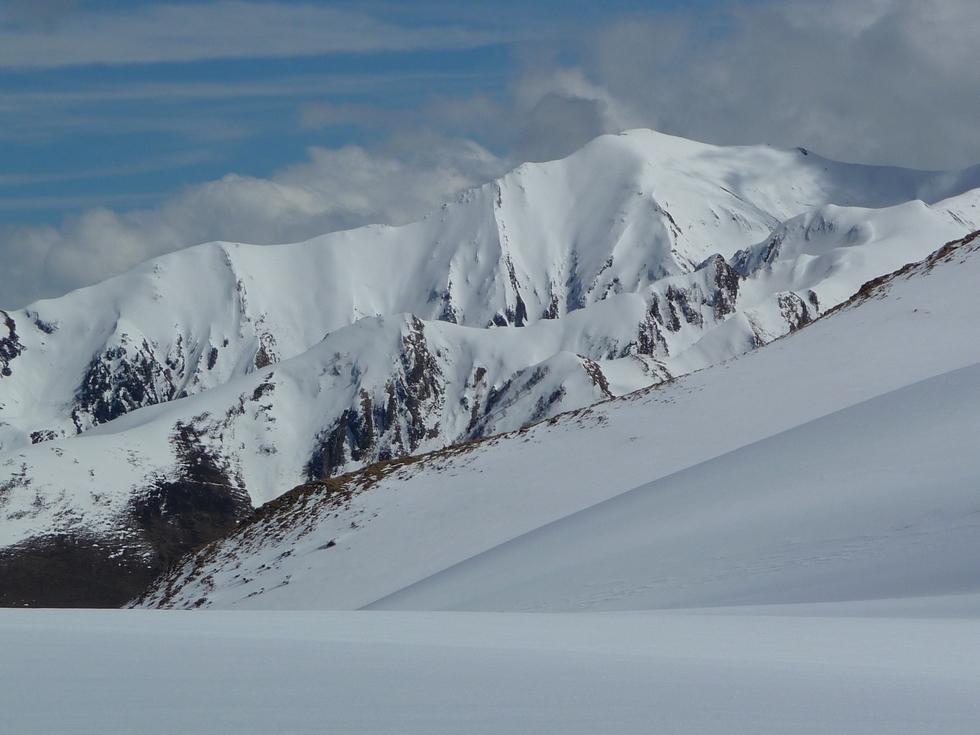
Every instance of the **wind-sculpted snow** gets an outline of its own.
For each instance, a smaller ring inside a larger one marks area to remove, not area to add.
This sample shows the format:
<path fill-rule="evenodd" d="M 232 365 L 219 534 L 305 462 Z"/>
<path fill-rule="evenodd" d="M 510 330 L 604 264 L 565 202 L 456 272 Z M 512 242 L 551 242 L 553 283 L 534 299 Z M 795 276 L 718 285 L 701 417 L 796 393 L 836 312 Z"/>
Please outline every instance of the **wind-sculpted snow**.
<path fill-rule="evenodd" d="M 159 258 L 105 282 L 0 318 L 0 546 L 24 545 L 43 538 L 96 539 L 161 567 L 192 541 L 166 547 L 141 524 L 147 502 L 167 483 L 205 483 L 217 504 L 203 526 L 219 534 L 221 522 L 238 522 L 245 502 L 262 503 L 303 481 L 330 478 L 368 465 L 510 431 L 729 359 L 798 329 L 853 295 L 867 281 L 924 256 L 979 226 L 980 168 L 945 174 L 838 164 L 801 150 L 712 147 L 643 130 L 599 138 L 565 161 L 525 165 L 406 227 L 372 226 L 281 246 L 210 243 Z M 192 435 L 202 462 L 222 470 L 220 482 L 187 476 L 183 437 Z"/>

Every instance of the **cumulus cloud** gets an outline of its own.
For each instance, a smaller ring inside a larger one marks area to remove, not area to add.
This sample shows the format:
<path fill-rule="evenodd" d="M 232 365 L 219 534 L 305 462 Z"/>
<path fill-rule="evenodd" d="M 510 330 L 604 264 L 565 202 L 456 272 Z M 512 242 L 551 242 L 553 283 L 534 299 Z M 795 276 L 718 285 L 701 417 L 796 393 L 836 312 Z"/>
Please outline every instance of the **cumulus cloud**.
<path fill-rule="evenodd" d="M 324 232 L 373 222 L 404 223 L 525 160 L 547 160 L 567 155 L 598 134 L 642 126 L 718 144 L 767 143 L 789 147 L 803 145 L 835 159 L 948 170 L 980 162 L 980 83 L 973 40 L 980 28 L 980 5 L 973 0 L 768 0 L 750 3 L 718 0 L 712 12 L 677 11 L 622 20 L 585 33 L 578 64 L 561 64 L 561 54 L 529 53 L 507 96 L 429 97 L 411 109 L 388 110 L 371 101 L 342 103 L 306 98 L 298 116 L 301 127 L 372 126 L 387 143 L 375 148 L 310 149 L 307 159 L 266 180 L 234 175 L 189 188 L 154 208 L 121 213 L 99 208 L 68 219 L 61 227 L 5 228 L 0 233 L 5 268 L 0 272 L 0 306 L 14 307 L 116 274 L 149 257 L 213 239 L 267 243 L 299 240 Z"/>
<path fill-rule="evenodd" d="M 724 13 L 698 15 L 682 12 L 655 18 L 633 18 L 612 24 L 597 33 L 582 73 L 628 110 L 631 119 L 666 132 L 724 144 L 767 142 L 785 146 L 806 145 L 834 158 L 932 168 L 952 168 L 980 161 L 980 82 L 972 40 L 980 29 L 980 5 L 973 0 L 791 0 L 748 4 L 732 3 Z"/>
<path fill-rule="evenodd" d="M 60 16 L 59 23 L 42 28 L 0 28 L 0 67 L 56 67 L 83 64 L 115 64 L 194 61 L 205 59 L 288 57 L 344 52 L 394 51 L 475 47 L 503 40 L 502 35 L 476 32 L 457 26 L 401 27 L 336 7 L 303 4 L 242 2 L 238 0 L 224 0 L 213 3 L 139 5 L 125 12 L 79 11 L 66 14 L 74 3 L 45 0 L 37 6 L 17 1 L 9 8 L 18 15 L 33 14 L 42 19 Z"/>
<path fill-rule="evenodd" d="M 53 296 L 114 276 L 151 257 L 212 240 L 226 240 L 262 244 L 297 241 L 331 231 L 373 223 L 402 224 L 413 221 L 465 190 L 502 174 L 507 164 L 478 145 L 466 140 L 429 139 L 411 151 L 404 145 L 400 154 L 392 150 L 370 151 L 352 145 L 338 150 L 311 148 L 306 161 L 287 167 L 268 180 L 232 174 L 219 180 L 195 185 L 155 208 L 122 213 L 99 207 L 68 219 L 61 227 L 8 227 L 0 229 L 0 250 L 4 255 L 4 268 L 0 272 L 1 309 L 18 308 L 38 298 Z"/>
<path fill-rule="evenodd" d="M 426 107 L 426 123 L 491 142 L 516 162 L 547 160 L 567 155 L 597 135 L 641 126 L 717 144 L 767 143 L 787 147 L 804 146 L 839 160 L 948 170 L 980 162 L 980 83 L 973 40 L 980 31 L 980 3 L 972 0 L 768 0 L 759 2 L 717 1 L 708 12 L 682 7 L 676 11 L 623 18 L 586 33 L 580 45 L 582 59 L 575 67 L 559 63 L 560 56 L 537 48 L 527 53 L 507 104 L 484 98 L 441 100 Z M 320 121 L 369 120 L 366 111 L 346 106 L 323 108 Z M 397 124 L 381 115 L 373 117 L 382 127 Z"/>
<path fill-rule="evenodd" d="M 516 86 L 517 117 L 512 157 L 522 161 L 536 161 L 551 160 L 566 156 L 601 134 L 618 132 L 638 125 L 640 121 L 604 87 L 588 81 L 579 69 L 559 69 L 545 75 L 532 67 Z"/>

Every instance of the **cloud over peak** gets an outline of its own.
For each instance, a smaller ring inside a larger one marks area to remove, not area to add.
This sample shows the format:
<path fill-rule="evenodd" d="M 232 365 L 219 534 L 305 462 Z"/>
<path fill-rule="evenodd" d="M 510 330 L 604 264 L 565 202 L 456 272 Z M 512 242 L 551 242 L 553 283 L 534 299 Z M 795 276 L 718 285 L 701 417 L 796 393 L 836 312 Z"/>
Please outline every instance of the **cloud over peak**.
<path fill-rule="evenodd" d="M 524 15 L 513 2 L 503 11 L 488 2 L 464 6 L 436 0 L 420 10 L 373 4 L 369 16 L 357 5 L 250 2 L 109 4 L 115 11 L 84 9 L 67 0 L 7 0 L 0 15 L 0 75 L 13 81 L 0 95 L 0 151 L 7 154 L 0 182 L 9 192 L 0 212 L 32 208 L 105 205 L 39 226 L 0 226 L 5 271 L 0 274 L 0 307 L 15 306 L 105 278 L 149 257 L 216 238 L 261 243 L 284 242 L 372 222 L 404 223 L 521 162 L 562 158 L 600 134 L 642 127 L 719 145 L 760 143 L 812 149 L 832 159 L 930 169 L 957 169 L 980 162 L 980 83 L 973 40 L 980 32 L 980 4 L 974 0 L 705 0 L 662 11 L 638 1 L 633 15 L 586 4 L 541 4 Z M 96 184 L 146 169 L 179 171 L 188 151 L 228 163 L 182 179 L 196 182 L 145 209 L 158 179 L 98 191 Z M 290 57 L 283 63 L 225 62 L 209 65 L 145 66 L 147 62 L 245 58 Z M 28 157 L 50 141 L 66 141 L 46 167 Z M 130 147 L 117 162 L 101 158 L 121 140 L 154 142 Z M 265 172 L 278 165 L 279 172 L 266 179 L 222 172 Z M 108 71 L 81 64 L 132 65 Z M 111 211 L 107 206 L 144 206 L 134 211 Z M 443 54 L 375 53 L 416 50 Z M 305 147 L 305 160 L 288 165 Z"/>
<path fill-rule="evenodd" d="M 232 174 L 214 181 L 193 185 L 155 208 L 118 213 L 101 206 L 67 218 L 61 227 L 0 227 L 0 248 L 5 254 L 5 267 L 0 273 L 0 308 L 18 308 L 38 298 L 56 296 L 118 274 L 150 258 L 208 241 L 223 240 L 263 244 L 299 241 L 327 232 L 374 223 L 402 224 L 414 221 L 465 190 L 505 173 L 506 163 L 471 141 L 428 139 L 413 152 L 368 151 L 355 145 L 338 149 L 310 148 L 305 161 L 287 167 L 269 179 Z"/>

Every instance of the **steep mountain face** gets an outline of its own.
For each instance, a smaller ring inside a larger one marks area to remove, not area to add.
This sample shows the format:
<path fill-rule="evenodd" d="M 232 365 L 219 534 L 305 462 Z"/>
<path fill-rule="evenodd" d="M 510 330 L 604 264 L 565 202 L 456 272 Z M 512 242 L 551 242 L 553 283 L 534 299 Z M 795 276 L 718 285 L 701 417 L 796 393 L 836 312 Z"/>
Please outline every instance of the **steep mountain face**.
<path fill-rule="evenodd" d="M 520 428 L 728 359 L 796 330 L 849 297 L 863 284 L 979 227 L 980 168 L 945 174 L 838 164 L 802 150 L 711 147 L 642 130 L 598 139 L 565 161 L 523 166 L 405 228 L 373 226 L 272 248 L 215 242 L 160 258 L 110 281 L 0 317 L 0 543 L 8 581 L 25 558 L 55 577 L 61 561 L 84 549 L 89 570 L 126 566 L 134 585 L 295 484 Z M 0 590 L 0 604 L 21 600 Z"/>
<path fill-rule="evenodd" d="M 485 441 L 368 468 L 341 478 L 305 484 L 267 505 L 228 537 L 189 555 L 151 588 L 139 604 L 164 608 L 498 610 L 523 611 L 612 610 L 895 599 L 979 592 L 976 486 L 980 478 L 975 449 L 979 402 L 980 344 L 974 337 L 980 242 L 980 231 L 884 278 L 870 282 L 844 305 L 797 333 L 745 356 L 634 394 Z"/>

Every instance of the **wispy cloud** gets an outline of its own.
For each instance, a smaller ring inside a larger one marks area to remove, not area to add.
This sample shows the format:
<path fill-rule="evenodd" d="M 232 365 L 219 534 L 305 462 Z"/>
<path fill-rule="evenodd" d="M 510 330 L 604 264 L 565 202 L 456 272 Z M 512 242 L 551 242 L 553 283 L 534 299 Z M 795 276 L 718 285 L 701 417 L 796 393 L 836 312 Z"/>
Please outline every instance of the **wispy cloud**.
<path fill-rule="evenodd" d="M 48 27 L 8 27 L 0 29 L 0 67 L 27 67 L 48 68 L 88 64 L 120 64 L 199 61 L 207 59 L 293 57 L 339 53 L 471 48 L 514 39 L 513 35 L 473 31 L 460 26 L 401 27 L 364 15 L 333 7 L 306 4 L 258 3 L 225 0 L 208 4 L 155 4 L 138 6 L 123 12 L 78 11 L 61 15 L 56 24 Z"/>
<path fill-rule="evenodd" d="M 163 192 L 159 193 L 142 193 L 120 194 L 57 196 L 0 198 L 0 210 L 17 211 L 33 209 L 77 209 L 103 207 L 124 207 L 143 206 L 170 197 L 170 193 Z M 42 226 L 43 227 L 9 228 L 6 237 L 10 238 L 9 231 L 16 230 L 21 232 L 54 229 Z M 0 236 L 0 243 L 6 238 Z M 0 227 L 0 235 L 5 234 Z M 4 246 L 10 246 L 8 241 Z"/>
<path fill-rule="evenodd" d="M 656 18 L 634 18 L 613 23 L 598 32 L 582 72 L 643 125 L 715 143 L 770 143 L 788 146 L 803 145 L 840 159 L 931 168 L 951 168 L 980 162 L 980 83 L 973 40 L 980 31 L 980 2 L 968 0 L 768 0 L 757 3 L 729 3 L 719 6 L 727 12 L 700 15 L 683 11 Z"/>
<path fill-rule="evenodd" d="M 209 161 L 214 161 L 217 157 L 213 152 L 205 150 L 197 150 L 161 157 L 149 157 L 142 160 L 138 165 L 114 166 L 78 171 L 62 171 L 50 173 L 10 174 L 0 174 L 0 187 L 6 187 L 74 181 L 82 181 L 98 179 L 123 177 L 168 170 L 178 169 Z M 17 207 L 10 202 L 19 200 L 0 199 L 0 208 L 10 209 Z"/>
<path fill-rule="evenodd" d="M 16 22 L 24 22 L 38 26 L 50 28 L 61 17 L 75 8 L 77 4 L 76 0 L 0 0 L 0 20 L 5 19 Z"/>
<path fill-rule="evenodd" d="M 148 82 L 122 82 L 111 85 L 93 84 L 81 89 L 40 91 L 0 91 L 0 111 L 18 111 L 42 104 L 80 104 L 150 100 L 207 100 L 258 97 L 297 97 L 357 92 L 361 94 L 382 92 L 393 87 L 448 79 L 465 80 L 475 78 L 473 73 L 447 72 L 408 72 L 369 74 L 315 74 L 284 76 L 262 81 Z"/>
<path fill-rule="evenodd" d="M 269 129 L 264 115 L 271 109 L 268 100 L 300 113 L 286 115 L 305 130 L 327 127 L 339 120 L 354 121 L 354 110 L 362 112 L 356 121 L 376 127 L 382 122 L 392 126 L 406 119 L 377 105 L 323 102 L 327 99 L 351 96 L 383 100 L 387 94 L 409 90 L 424 90 L 437 84 L 474 85 L 484 81 L 477 71 L 400 71 L 387 73 L 289 75 L 267 80 L 193 81 L 154 81 L 106 83 L 77 83 L 73 89 L 0 91 L 0 141 L 35 141 L 63 135 L 86 133 L 102 135 L 156 131 L 184 135 L 193 141 L 241 138 Z"/>
<path fill-rule="evenodd" d="M 97 110 L 86 111 L 70 110 L 69 114 L 47 115 L 42 107 L 14 123 L 0 125 L 0 141 L 16 144 L 23 142 L 34 144 L 77 136 L 107 136 L 161 134 L 177 137 L 194 145 L 222 141 L 247 139 L 268 131 L 268 125 L 261 120 L 254 120 L 232 114 L 201 110 L 196 116 L 183 115 L 178 111 L 167 110 L 153 111 L 128 110 L 122 113 Z"/>
<path fill-rule="evenodd" d="M 151 257 L 211 240 L 232 240 L 262 244 L 302 240 L 325 232 L 372 223 L 402 224 L 416 219 L 465 190 L 502 174 L 508 164 L 472 142 L 429 137 L 424 145 L 406 146 L 400 156 L 391 151 L 369 151 L 353 145 L 337 150 L 312 147 L 305 161 L 287 167 L 269 179 L 235 175 L 189 187 L 181 193 L 164 198 L 157 206 L 120 214 L 101 206 L 67 218 L 61 226 L 0 226 L 0 250 L 4 255 L 4 268 L 0 270 L 0 308 L 17 308 L 38 298 L 52 296 L 111 277 Z M 18 207 L 52 205 L 49 197 L 31 201 L 13 200 Z M 132 206 L 139 201 L 105 202 Z"/>
<path fill-rule="evenodd" d="M 363 126 L 388 126 L 400 115 L 405 115 L 400 111 L 381 108 L 375 105 L 343 103 L 313 102 L 302 106 L 300 117 L 300 126 L 305 129 L 317 129 L 340 125 L 357 124 Z"/>

